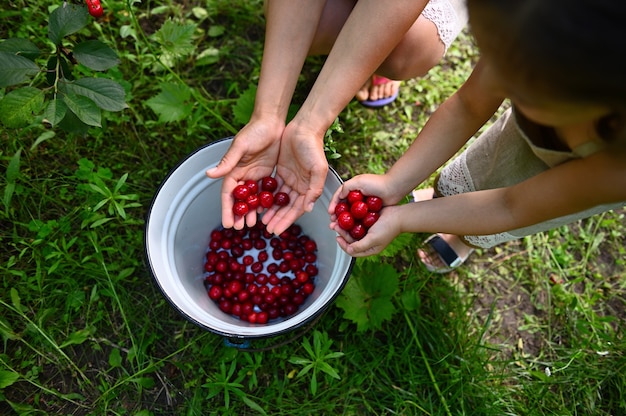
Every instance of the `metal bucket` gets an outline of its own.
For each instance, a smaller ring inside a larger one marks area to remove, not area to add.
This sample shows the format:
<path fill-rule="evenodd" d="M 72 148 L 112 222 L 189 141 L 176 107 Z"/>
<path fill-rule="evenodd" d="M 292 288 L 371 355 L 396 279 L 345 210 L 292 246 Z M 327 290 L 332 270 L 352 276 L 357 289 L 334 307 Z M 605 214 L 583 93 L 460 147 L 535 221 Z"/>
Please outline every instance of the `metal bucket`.
<path fill-rule="evenodd" d="M 336 233 L 328 228 L 329 218 L 327 210 L 332 196 L 342 182 L 338 174 L 330 167 L 323 192 L 312 212 L 304 214 L 297 222 L 306 234 L 317 242 L 317 266 L 320 272 L 315 278 L 315 290 L 300 307 L 297 313 L 288 317 L 271 320 L 265 324 L 252 324 L 220 311 L 216 303 L 209 298 L 203 282 L 205 274 L 203 263 L 212 230 L 221 226 L 221 201 L 220 196 L 222 181 L 209 178 L 205 175 L 205 171 L 219 162 L 231 144 L 232 138 L 227 138 L 201 147 L 181 161 L 166 177 L 157 191 L 149 210 L 145 230 L 145 246 L 147 262 L 156 283 L 165 297 L 180 314 L 195 325 L 236 342 L 257 338 L 265 338 L 284 334 L 313 321 L 330 305 L 342 290 L 350 275 L 355 260 L 343 251 L 336 242 Z"/>

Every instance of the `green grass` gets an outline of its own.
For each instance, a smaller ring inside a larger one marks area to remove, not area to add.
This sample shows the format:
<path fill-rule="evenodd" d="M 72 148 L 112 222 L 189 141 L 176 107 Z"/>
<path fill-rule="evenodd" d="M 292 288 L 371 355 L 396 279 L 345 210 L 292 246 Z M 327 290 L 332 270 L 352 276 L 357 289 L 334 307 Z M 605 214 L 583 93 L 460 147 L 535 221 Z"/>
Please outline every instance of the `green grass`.
<path fill-rule="evenodd" d="M 362 284 L 362 295 L 391 286 L 391 295 L 373 294 L 379 308 L 361 331 L 336 303 L 313 325 L 283 336 L 252 342 L 253 352 L 225 346 L 222 338 L 198 328 L 177 314 L 157 289 L 144 263 L 143 230 L 145 215 L 158 184 L 177 162 L 200 145 L 231 135 L 242 124 L 233 110 L 246 90 L 257 82 L 262 48 L 263 26 L 260 2 L 201 1 L 132 3 L 104 1 L 111 20 L 89 25 L 80 35 L 104 41 L 117 51 L 122 64 L 102 75 L 120 82 L 126 90 L 129 109 L 104 115 L 102 128 L 90 128 L 87 135 L 73 135 L 35 123 L 23 129 L 0 129 L 0 245 L 0 336 L 0 415 L 260 415 L 626 415 L 626 301 L 624 212 L 614 212 L 489 250 L 477 251 L 460 271 L 444 276 L 430 275 L 416 261 L 415 250 L 425 236 L 403 236 L 379 259 L 359 260 L 350 284 Z M 342 131 L 332 131 L 326 145 L 342 156 L 330 162 L 346 178 L 362 172 L 383 172 L 406 149 L 434 108 L 462 83 L 477 55 L 469 37 L 463 34 L 442 63 L 423 79 L 404 82 L 399 100 L 385 110 L 371 111 L 353 102 L 338 118 Z M 45 44 L 48 7 L 57 3 L 45 0 L 13 3 L 1 11 L 0 38 L 23 37 Z M 181 83 L 192 88 L 188 118 L 164 123 L 147 103 L 160 92 L 162 83 Z M 163 48 L 152 36 L 169 17 L 182 24 L 195 24 L 192 52 L 161 65 Z M 301 102 L 323 59 L 313 58 L 307 64 L 294 102 Z M 375 270 L 379 281 L 366 283 L 368 270 Z M 0 89 L 0 98 L 11 89 Z"/>

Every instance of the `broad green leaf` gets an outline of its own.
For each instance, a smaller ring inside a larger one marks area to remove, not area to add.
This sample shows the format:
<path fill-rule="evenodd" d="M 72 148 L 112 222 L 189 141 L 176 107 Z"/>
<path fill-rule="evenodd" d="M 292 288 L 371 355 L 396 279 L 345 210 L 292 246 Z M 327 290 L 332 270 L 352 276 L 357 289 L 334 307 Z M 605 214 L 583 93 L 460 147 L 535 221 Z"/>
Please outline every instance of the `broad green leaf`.
<path fill-rule="evenodd" d="M 65 117 L 67 110 L 67 106 L 64 101 L 58 98 L 53 98 L 55 99 L 50 100 L 43 114 L 44 118 L 44 122 L 48 123 L 53 127 L 59 124 L 61 120 Z"/>
<path fill-rule="evenodd" d="M 121 63 L 115 51 L 105 44 L 97 40 L 90 40 L 77 44 L 73 51 L 74 56 L 78 62 L 95 71 L 104 71 Z"/>
<path fill-rule="evenodd" d="M 185 24 L 173 21 L 171 18 L 164 22 L 160 29 L 154 35 L 157 41 L 161 46 L 164 51 L 176 57 L 190 54 L 194 50 L 194 46 L 192 42 L 193 36 L 196 29 L 196 24 Z"/>
<path fill-rule="evenodd" d="M 101 111 L 92 100 L 86 97 L 72 94 L 65 94 L 61 97 L 70 111 L 82 122 L 89 126 L 101 127 Z"/>
<path fill-rule="evenodd" d="M 65 116 L 58 125 L 58 127 L 69 133 L 81 135 L 86 134 L 89 130 L 90 126 L 86 124 L 82 121 L 71 111 L 67 111 Z"/>
<path fill-rule="evenodd" d="M 378 263 L 369 263 L 364 267 L 358 262 L 351 277 L 337 300 L 337 306 L 344 310 L 344 317 L 355 323 L 359 332 L 372 328 L 379 329 L 384 321 L 390 319 L 395 311 L 395 307 L 391 299 L 398 288 L 398 275 L 394 268 L 388 264 Z"/>
<path fill-rule="evenodd" d="M 37 46 L 30 41 L 26 39 L 18 38 L 10 38 L 0 42 L 0 51 L 22 56 L 32 60 L 36 59 L 41 53 Z"/>
<path fill-rule="evenodd" d="M 8 371 L 0 370 L 0 389 L 3 389 L 10 386 L 16 382 L 19 378 L 19 374 L 13 371 Z"/>
<path fill-rule="evenodd" d="M 159 121 L 164 122 L 169 122 L 180 121 L 190 116 L 193 107 L 189 101 L 191 97 L 191 92 L 187 86 L 178 84 L 161 84 L 161 92 L 157 95 L 146 101 L 146 103 L 159 117 Z"/>
<path fill-rule="evenodd" d="M 60 45 L 64 37 L 80 30 L 85 27 L 88 23 L 89 14 L 85 5 L 78 5 L 65 2 L 53 11 L 50 15 L 48 27 L 48 38 L 56 45 Z"/>
<path fill-rule="evenodd" d="M 122 86 L 113 80 L 102 78 L 82 78 L 72 82 L 60 82 L 59 85 L 61 91 L 74 95 L 87 97 L 100 108 L 107 111 L 120 111 L 128 107 L 125 101 L 125 92 Z"/>
<path fill-rule="evenodd" d="M 43 105 L 44 95 L 42 91 L 33 87 L 25 87 L 9 92 L 0 102 L 0 122 L 9 128 L 19 128 L 27 126 L 34 121 L 34 115 L 40 113 Z"/>
<path fill-rule="evenodd" d="M 21 83 L 27 80 L 32 76 L 38 73 L 40 69 L 33 61 L 22 56 L 16 55 L 12 53 L 0 51 L 0 88 Z"/>

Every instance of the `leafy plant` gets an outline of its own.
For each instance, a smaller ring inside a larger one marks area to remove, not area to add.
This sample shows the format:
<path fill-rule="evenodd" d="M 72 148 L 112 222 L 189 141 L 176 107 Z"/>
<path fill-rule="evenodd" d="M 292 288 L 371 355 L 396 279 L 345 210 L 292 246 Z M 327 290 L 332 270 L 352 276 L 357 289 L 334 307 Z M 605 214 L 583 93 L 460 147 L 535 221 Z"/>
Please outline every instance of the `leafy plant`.
<path fill-rule="evenodd" d="M 0 121 L 6 128 L 23 128 L 41 119 L 44 123 L 52 127 L 59 127 L 70 132 L 85 133 L 90 126 L 101 127 L 102 111 L 120 111 L 126 108 L 125 92 L 122 86 L 114 80 L 98 77 L 76 77 L 71 67 L 83 66 L 94 71 L 106 71 L 119 63 L 116 53 L 107 45 L 97 40 L 86 40 L 69 46 L 75 39 L 72 35 L 80 31 L 88 25 L 90 19 L 86 6 L 68 3 L 64 3 L 51 12 L 48 24 L 48 39 L 54 46 L 54 53 L 46 54 L 36 45 L 28 39 L 16 38 L 7 39 L 0 43 L 0 87 L 12 87 L 28 82 L 27 86 L 17 87 L 6 94 L 0 101 Z"/>
<path fill-rule="evenodd" d="M 265 410 L 257 403 L 248 397 L 242 389 L 243 387 L 242 382 L 246 375 L 243 371 L 239 373 L 235 376 L 237 361 L 233 360 L 227 370 L 226 363 L 222 361 L 220 364 L 219 373 L 215 374 L 212 379 L 201 386 L 208 389 L 207 400 L 221 394 L 224 404 L 224 410 L 230 410 L 230 403 L 231 395 L 239 398 L 248 406 L 261 414 L 266 414 Z"/>
<path fill-rule="evenodd" d="M 328 363 L 329 360 L 338 358 L 343 356 L 344 352 L 335 352 L 329 351 L 333 342 L 328 336 L 327 332 L 322 332 L 315 330 L 313 334 L 313 344 L 311 344 L 308 337 L 303 338 L 302 345 L 309 357 L 304 357 L 294 356 L 289 359 L 290 363 L 304 367 L 298 372 L 297 377 L 302 377 L 310 372 L 311 373 L 310 386 L 310 390 L 313 395 L 316 395 L 318 387 L 317 374 L 321 372 L 335 379 L 341 379 L 337 370 Z"/>
<path fill-rule="evenodd" d="M 337 300 L 337 306 L 344 311 L 344 317 L 356 324 L 359 332 L 371 329 L 381 329 L 383 322 L 391 319 L 396 310 L 392 298 L 398 289 L 399 280 L 397 271 L 391 265 L 378 262 L 365 262 L 358 260 L 354 268 L 353 274 Z"/>

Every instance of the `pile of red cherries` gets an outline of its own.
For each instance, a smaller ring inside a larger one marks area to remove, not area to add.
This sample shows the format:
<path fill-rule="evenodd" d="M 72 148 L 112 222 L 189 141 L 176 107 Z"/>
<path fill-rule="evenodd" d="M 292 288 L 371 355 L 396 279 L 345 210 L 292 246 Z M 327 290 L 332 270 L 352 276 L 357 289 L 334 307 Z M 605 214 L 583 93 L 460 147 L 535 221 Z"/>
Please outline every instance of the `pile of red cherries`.
<path fill-rule="evenodd" d="M 289 195 L 284 192 L 277 192 L 274 194 L 278 187 L 278 182 L 274 177 L 268 176 L 263 178 L 258 182 L 254 180 L 247 180 L 242 184 L 236 186 L 232 193 L 235 200 L 233 207 L 233 213 L 237 216 L 245 216 L 247 213 L 260 207 L 267 209 L 274 205 L 281 206 L 285 206 L 289 204 L 290 200 Z"/>
<path fill-rule="evenodd" d="M 362 239 L 366 234 L 368 229 L 376 223 L 380 216 L 380 212 L 383 206 L 383 202 L 380 197 L 372 195 L 366 196 L 359 190 L 353 190 L 348 193 L 347 198 L 337 203 L 334 211 L 337 217 L 337 222 L 340 228 L 349 232 L 350 236 L 356 240 Z"/>
<path fill-rule="evenodd" d="M 205 284 L 209 298 L 216 302 L 221 311 L 253 324 L 264 324 L 273 319 L 290 316 L 296 313 L 315 288 L 314 277 L 318 275 L 317 258 L 317 245 L 315 241 L 303 233 L 301 227 L 295 224 L 278 236 L 269 233 L 260 221 L 256 225 L 239 230 L 221 228 L 212 230 L 204 264 L 205 274 Z"/>

